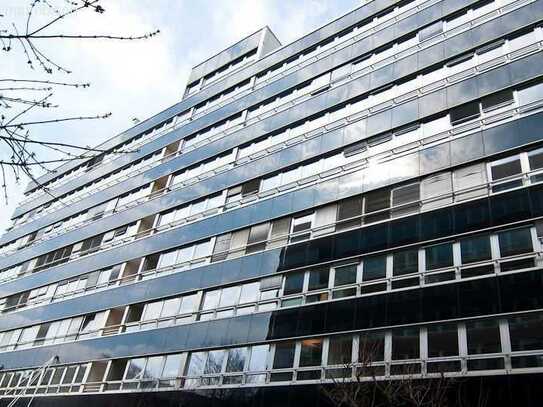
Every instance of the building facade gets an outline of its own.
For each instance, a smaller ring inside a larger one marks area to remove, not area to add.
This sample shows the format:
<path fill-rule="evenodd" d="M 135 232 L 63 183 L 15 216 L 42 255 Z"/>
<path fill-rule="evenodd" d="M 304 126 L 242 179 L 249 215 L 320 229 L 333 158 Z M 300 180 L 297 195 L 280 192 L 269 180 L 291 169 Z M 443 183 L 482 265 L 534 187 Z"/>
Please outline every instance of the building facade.
<path fill-rule="evenodd" d="M 77 405 L 305 406 L 331 405 L 321 390 L 339 380 L 366 379 L 392 380 L 408 371 L 424 380 L 444 376 L 486 386 L 495 405 L 540 405 L 543 364 L 543 222 L 543 0 L 373 0 L 290 44 L 282 46 L 267 27 L 193 68 L 181 102 L 100 145 L 109 153 L 65 165 L 38 180 L 51 194 L 33 183 L 13 215 L 13 224 L 0 239 L 0 405 Z"/>

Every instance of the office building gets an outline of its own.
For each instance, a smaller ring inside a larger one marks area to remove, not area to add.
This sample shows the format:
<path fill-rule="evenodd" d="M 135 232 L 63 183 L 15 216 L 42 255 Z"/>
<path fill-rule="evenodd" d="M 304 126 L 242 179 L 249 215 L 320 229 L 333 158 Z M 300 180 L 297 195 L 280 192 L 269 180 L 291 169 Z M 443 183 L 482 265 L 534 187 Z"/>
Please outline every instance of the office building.
<path fill-rule="evenodd" d="M 425 381 L 444 376 L 488 389 L 492 405 L 540 405 L 543 364 L 543 220 L 543 1 L 539 0 L 372 0 L 286 46 L 266 27 L 193 68 L 181 101 L 99 146 L 109 153 L 65 165 L 38 180 L 51 194 L 33 182 L 13 216 L 13 224 L 0 240 L 0 405 L 69 406 L 75 405 L 306 406 L 331 405 L 322 392 L 343 380 L 395 380 L 407 371 Z"/>

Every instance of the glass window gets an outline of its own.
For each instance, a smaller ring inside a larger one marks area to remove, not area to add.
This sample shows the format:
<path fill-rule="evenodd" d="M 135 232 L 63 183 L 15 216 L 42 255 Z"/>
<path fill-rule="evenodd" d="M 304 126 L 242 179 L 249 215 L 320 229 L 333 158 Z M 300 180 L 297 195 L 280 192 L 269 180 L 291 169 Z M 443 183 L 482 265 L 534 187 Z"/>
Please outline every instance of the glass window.
<path fill-rule="evenodd" d="M 543 83 L 538 83 L 533 85 L 532 85 L 518 91 L 519 100 L 521 105 L 524 105 L 541 100 L 543 97 Z"/>
<path fill-rule="evenodd" d="M 292 237 L 289 239 L 291 243 L 302 241 L 310 238 L 311 234 L 310 230 L 311 230 L 312 226 L 313 214 L 302 216 L 297 218 L 293 218 L 292 223 L 292 233 L 297 235 Z M 302 232 L 307 231 L 307 234 Z"/>
<path fill-rule="evenodd" d="M 412 250 L 406 250 L 394 253 L 393 256 L 393 272 L 394 276 L 397 276 L 412 273 L 416 273 L 418 270 L 418 249 Z"/>
<path fill-rule="evenodd" d="M 482 98 L 482 107 L 484 112 L 490 111 L 512 103 L 514 101 L 513 94 L 512 90 L 503 90 Z"/>
<path fill-rule="evenodd" d="M 499 327 L 497 320 L 484 320 L 482 321 L 468 322 L 466 325 L 468 349 L 468 354 L 473 354 L 496 353 L 501 351 L 501 347 Z"/>
<path fill-rule="evenodd" d="M 226 259 L 227 255 L 227 251 L 229 250 L 231 242 L 232 236 L 231 232 L 223 235 L 218 236 L 215 241 L 215 245 L 213 251 L 213 255 L 211 261 L 213 262 L 222 260 Z"/>
<path fill-rule="evenodd" d="M 243 347 L 244 348 L 233 348 L 228 351 L 228 356 L 226 368 L 226 372 L 239 372 L 243 371 L 244 367 L 247 357 L 247 348 Z"/>
<path fill-rule="evenodd" d="M 193 258 L 192 251 L 193 253 L 193 248 L 194 247 L 190 246 L 188 247 L 182 248 L 178 250 L 177 259 L 177 263 L 184 263 L 191 260 Z"/>
<path fill-rule="evenodd" d="M 539 169 L 543 168 L 543 151 L 541 150 L 537 150 L 528 153 L 528 158 L 531 171 L 532 170 Z"/>
<path fill-rule="evenodd" d="M 296 168 L 286 171 L 282 173 L 281 182 L 282 185 L 285 185 L 295 181 L 299 179 L 300 177 L 300 169 L 301 168 L 297 167 Z"/>
<path fill-rule="evenodd" d="M 362 203 L 362 196 L 357 196 L 342 200 L 338 204 L 338 213 L 337 217 L 338 223 L 337 225 L 339 230 L 345 229 L 361 225 Z M 346 221 L 345 219 L 351 219 Z"/>
<path fill-rule="evenodd" d="M 273 365 L 273 369 L 289 368 L 293 367 L 294 358 L 295 350 L 295 342 L 283 342 L 275 344 L 275 351 Z"/>
<path fill-rule="evenodd" d="M 390 190 L 379 190 L 366 194 L 365 199 L 365 213 L 369 213 L 385 209 L 390 207 Z"/>
<path fill-rule="evenodd" d="M 185 296 L 182 298 L 182 302 L 181 307 L 179 312 L 182 313 L 187 313 L 192 312 L 196 309 L 197 297 L 197 293 L 192 295 Z"/>
<path fill-rule="evenodd" d="M 242 184 L 242 188 L 241 192 L 243 197 L 257 193 L 259 191 L 261 179 L 255 179 Z"/>
<path fill-rule="evenodd" d="M 225 350 L 214 350 L 209 352 L 207 360 L 204 371 L 204 374 L 220 373 L 221 371 L 226 352 Z"/>
<path fill-rule="evenodd" d="M 192 352 L 190 356 L 186 374 L 188 376 L 197 376 L 203 373 L 206 360 L 207 352 Z"/>
<path fill-rule="evenodd" d="M 314 290 L 326 288 L 328 287 L 329 273 L 329 268 L 322 268 L 324 269 L 311 270 L 309 273 L 309 281 L 308 290 Z"/>
<path fill-rule="evenodd" d="M 352 360 L 352 337 L 349 335 L 343 335 L 339 336 L 334 336 L 329 339 L 328 361 L 328 365 L 339 365 L 350 364 Z"/>
<path fill-rule="evenodd" d="M 279 174 L 264 179 L 262 180 L 261 189 L 263 191 L 264 191 L 276 188 L 280 185 L 280 176 Z"/>
<path fill-rule="evenodd" d="M 519 351 L 543 349 L 543 314 L 532 314 L 530 315 L 515 317 L 509 319 L 509 329 L 511 344 L 512 351 Z"/>
<path fill-rule="evenodd" d="M 480 115 L 479 108 L 479 102 L 473 102 L 467 103 L 461 106 L 455 107 L 450 110 L 450 116 L 451 124 L 454 125 L 476 118 Z"/>
<path fill-rule="evenodd" d="M 232 287 L 224 288 L 222 291 L 219 304 L 219 307 L 223 307 L 232 306 L 238 303 L 239 298 L 241 289 L 241 287 L 237 286 Z"/>
<path fill-rule="evenodd" d="M 392 191 L 392 206 L 398 206 L 417 201 L 420 199 L 420 183 L 413 184 L 404 186 L 397 188 Z"/>
<path fill-rule="evenodd" d="M 491 252 L 490 241 L 489 236 L 485 235 L 481 235 L 467 238 L 460 241 L 461 251 L 461 258 L 463 264 L 479 261 L 486 260 L 491 258 Z"/>
<path fill-rule="evenodd" d="M 145 304 L 145 308 L 143 313 L 142 320 L 147 320 L 156 319 L 160 317 L 161 310 L 163 305 L 163 301 L 157 301 L 151 303 Z"/>
<path fill-rule="evenodd" d="M 335 268 L 334 287 L 348 284 L 352 284 L 356 282 L 357 270 L 357 265 L 356 264 L 340 267 Z"/>
<path fill-rule="evenodd" d="M 143 376 L 145 378 L 153 378 L 151 379 L 159 378 L 161 373 L 163 361 L 164 361 L 164 357 L 162 356 L 155 356 L 157 357 L 152 357 L 148 358 L 148 359 Z"/>
<path fill-rule="evenodd" d="M 251 349 L 251 354 L 249 366 L 249 371 L 261 371 L 266 370 L 267 366 L 267 359 L 269 351 L 269 345 L 261 345 L 257 346 L 253 346 Z"/>
<path fill-rule="evenodd" d="M 506 231 L 498 234 L 499 241 L 500 253 L 502 257 L 510 256 L 533 251 L 531 235 L 529 228 L 521 228 Z"/>
<path fill-rule="evenodd" d="M 160 257 L 159 262 L 157 267 L 160 268 L 171 266 L 175 264 L 176 264 L 177 251 L 174 251 L 176 250 L 161 254 Z"/>
<path fill-rule="evenodd" d="M 217 307 L 219 303 L 220 294 L 220 290 L 213 290 L 215 291 L 210 291 L 205 293 L 204 299 L 202 307 L 203 310 L 207 310 L 217 308 Z"/>
<path fill-rule="evenodd" d="M 429 326 L 427 331 L 428 333 L 428 357 L 442 357 L 458 355 L 458 336 L 456 324 L 448 324 L 446 325 L 437 325 Z"/>
<path fill-rule="evenodd" d="M 451 266 L 453 265 L 452 243 L 445 243 L 425 248 L 426 269 L 429 270 Z"/>
<path fill-rule="evenodd" d="M 392 360 L 413 359 L 419 358 L 419 330 L 415 328 L 404 328 L 400 329 L 396 329 L 392 331 Z"/>
<path fill-rule="evenodd" d="M 303 287 L 304 273 L 302 272 L 298 272 L 294 273 L 286 274 L 285 278 L 284 289 L 283 294 L 286 295 L 291 294 L 298 293 L 302 292 Z"/>
<path fill-rule="evenodd" d="M 493 180 L 499 180 L 508 177 L 520 174 L 522 173 L 520 159 L 516 157 L 516 159 L 494 164 L 491 165 L 491 174 Z"/>
<path fill-rule="evenodd" d="M 320 366 L 322 361 L 322 339 L 308 339 L 302 341 L 301 347 L 300 360 L 300 366 L 304 367 L 307 366 Z"/>
<path fill-rule="evenodd" d="M 166 378 L 171 378 L 179 376 L 179 372 L 181 363 L 181 359 L 182 355 L 180 354 L 176 354 L 174 355 L 170 355 L 166 356 L 166 360 L 163 368 L 161 377 Z"/>
<path fill-rule="evenodd" d="M 145 367 L 146 359 L 147 358 L 138 358 L 134 359 L 131 359 L 128 364 L 125 378 L 128 380 L 141 378 L 142 375 Z"/>
<path fill-rule="evenodd" d="M 421 42 L 426 40 L 434 36 L 443 32 L 443 23 L 442 21 L 438 21 L 426 27 L 419 32 L 419 39 Z"/>
<path fill-rule="evenodd" d="M 386 256 L 374 256 L 365 258 L 363 262 L 363 281 L 368 281 L 387 277 L 386 276 Z"/>
<path fill-rule="evenodd" d="M 251 227 L 248 239 L 247 244 L 246 254 L 248 254 L 265 249 L 270 227 L 270 223 L 269 222 L 253 226 Z"/>
<path fill-rule="evenodd" d="M 369 332 L 361 335 L 359 342 L 359 361 L 365 364 L 370 363 L 376 361 L 383 361 L 384 359 L 385 336 L 384 332 Z"/>
<path fill-rule="evenodd" d="M 239 302 L 240 304 L 257 301 L 260 287 L 260 283 L 259 282 L 255 282 L 255 283 L 244 284 L 241 288 L 241 296 Z"/>
<path fill-rule="evenodd" d="M 166 300 L 165 299 L 163 306 L 160 316 L 163 317 L 167 317 L 176 315 L 178 313 L 181 300 L 180 298 L 174 298 Z"/>
<path fill-rule="evenodd" d="M 209 255 L 211 250 L 211 246 L 209 241 L 205 241 L 207 242 L 200 243 L 196 245 L 195 244 L 194 256 L 193 254 L 193 259 L 197 259 L 203 257 L 205 257 Z"/>
<path fill-rule="evenodd" d="M 62 380 L 62 383 L 65 384 L 71 384 L 74 378 L 77 367 L 78 366 L 71 366 L 66 369 L 66 372 Z M 33 384 L 32 382 L 31 385 Z"/>

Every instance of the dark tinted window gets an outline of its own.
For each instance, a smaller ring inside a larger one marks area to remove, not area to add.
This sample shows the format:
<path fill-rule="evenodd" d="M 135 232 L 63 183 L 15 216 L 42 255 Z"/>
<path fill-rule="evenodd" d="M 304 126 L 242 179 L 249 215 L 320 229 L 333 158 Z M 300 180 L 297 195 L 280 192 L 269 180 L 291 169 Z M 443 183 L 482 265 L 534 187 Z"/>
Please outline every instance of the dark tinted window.
<path fill-rule="evenodd" d="M 326 269 L 321 269 L 311 270 L 309 276 L 309 282 L 308 289 L 311 290 L 326 288 L 328 287 L 329 269 L 325 268 Z"/>
<path fill-rule="evenodd" d="M 428 270 L 446 267 L 453 265 L 452 243 L 445 243 L 438 245 L 432 246 L 425 248 L 426 268 Z"/>
<path fill-rule="evenodd" d="M 357 265 L 350 265 L 348 266 L 338 267 L 335 269 L 335 273 L 334 286 L 339 286 L 348 284 L 352 284 L 356 282 L 357 269 Z"/>
<path fill-rule="evenodd" d="M 467 263 L 490 259 L 491 255 L 490 241 L 489 236 L 483 235 L 460 240 L 461 249 L 461 253 L 462 263 Z"/>
<path fill-rule="evenodd" d="M 341 365 L 351 363 L 352 357 L 352 337 L 349 335 L 343 335 L 341 336 L 334 336 L 330 338 L 329 342 L 328 361 L 328 365 Z"/>
<path fill-rule="evenodd" d="M 520 229 L 515 229 L 503 232 L 498 235 L 499 239 L 500 253 L 502 257 L 510 256 L 523 253 L 530 252 L 533 250 L 530 230 L 529 228 L 522 228 Z"/>
<path fill-rule="evenodd" d="M 323 342 L 322 339 L 309 339 L 302 341 L 301 347 L 300 360 L 300 366 L 320 366 L 322 361 L 322 346 Z"/>
<path fill-rule="evenodd" d="M 494 320 L 487 320 L 483 321 L 478 321 L 466 323 L 468 350 L 468 354 L 474 354 L 495 353 L 501 351 L 500 333 L 499 330 L 498 321 Z"/>
<path fill-rule="evenodd" d="M 522 173 L 520 159 L 515 160 L 500 164 L 496 164 L 492 165 L 491 169 L 492 179 L 497 180 L 501 179 L 518 174 Z"/>
<path fill-rule="evenodd" d="M 428 357 L 441 357 L 458 355 L 458 336 L 456 324 L 448 324 L 446 325 L 437 325 L 428 327 Z"/>
<path fill-rule="evenodd" d="M 365 258 L 363 262 L 363 281 L 367 281 L 386 277 L 386 256 L 374 256 Z"/>
<path fill-rule="evenodd" d="M 386 190 L 379 190 L 381 191 L 376 191 L 368 193 L 365 198 L 365 213 L 368 213 L 388 208 L 390 207 L 390 191 Z"/>
<path fill-rule="evenodd" d="M 509 319 L 509 329 L 512 351 L 518 351 L 543 349 L 543 314 L 531 314 L 533 315 L 522 316 Z"/>
<path fill-rule="evenodd" d="M 482 99 L 482 105 L 483 111 L 488 111 L 504 106 L 513 102 L 513 94 L 512 90 L 502 90 L 491 95 L 487 96 Z"/>
<path fill-rule="evenodd" d="M 286 295 L 295 293 L 299 293 L 303 290 L 303 286 L 304 272 L 299 272 L 286 275 L 285 279 L 284 294 Z"/>
<path fill-rule="evenodd" d="M 295 349 L 295 342 L 284 342 L 276 344 L 273 364 L 273 368 L 279 369 L 282 368 L 289 368 L 293 366 Z"/>
<path fill-rule="evenodd" d="M 360 225 L 361 221 L 360 216 L 362 213 L 362 196 L 356 196 L 351 198 L 340 201 L 338 205 L 338 226 L 337 224 L 339 230 L 348 228 Z M 346 219 L 350 219 L 351 220 L 342 221 Z M 359 217 L 355 219 L 351 219 L 351 218 Z"/>
<path fill-rule="evenodd" d="M 392 331 L 392 360 L 405 359 L 415 359 L 419 357 L 419 351 L 420 347 L 419 342 L 419 330 L 416 328 L 406 328 L 402 329 L 396 329 Z"/>
<path fill-rule="evenodd" d="M 261 180 L 259 179 L 254 179 L 243 184 L 241 190 L 242 196 L 245 196 L 253 194 L 258 192 L 260 187 L 260 184 Z"/>
<path fill-rule="evenodd" d="M 385 336 L 383 332 L 369 332 L 361 335 L 359 343 L 359 362 L 366 363 L 374 361 L 384 361 L 384 350 Z"/>
<path fill-rule="evenodd" d="M 480 115 L 479 110 L 479 102 L 471 102 L 460 106 L 456 107 L 450 110 L 450 116 L 451 124 L 455 125 L 472 119 L 477 117 Z"/>
<path fill-rule="evenodd" d="M 530 153 L 528 156 L 530 167 L 531 170 L 543 168 L 543 152 L 538 152 L 536 153 Z"/>
<path fill-rule="evenodd" d="M 410 273 L 414 273 L 418 271 L 418 250 L 406 250 L 394 253 L 393 258 L 393 274 L 396 276 Z"/>

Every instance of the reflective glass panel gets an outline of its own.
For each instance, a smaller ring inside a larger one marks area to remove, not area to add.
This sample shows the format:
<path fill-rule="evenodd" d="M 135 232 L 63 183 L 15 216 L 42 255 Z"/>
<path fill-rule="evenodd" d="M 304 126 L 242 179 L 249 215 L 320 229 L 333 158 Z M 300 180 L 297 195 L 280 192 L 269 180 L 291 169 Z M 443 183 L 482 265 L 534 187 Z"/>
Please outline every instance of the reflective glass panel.
<path fill-rule="evenodd" d="M 521 228 L 519 229 L 515 229 L 502 232 L 498 234 L 500 250 L 500 253 L 502 257 L 510 256 L 528 252 L 531 252 L 533 249 L 530 230 L 529 228 Z"/>
<path fill-rule="evenodd" d="M 335 336 L 331 337 L 329 341 L 328 360 L 328 365 L 342 365 L 351 363 L 352 359 L 352 337 L 349 335 L 343 335 L 341 336 Z"/>
<path fill-rule="evenodd" d="M 228 351 L 228 358 L 226 368 L 226 372 L 238 372 L 243 371 L 244 366 L 247 358 L 247 348 L 243 347 L 244 348 L 233 348 Z"/>
<path fill-rule="evenodd" d="M 386 256 L 375 256 L 371 257 L 364 258 L 363 265 L 363 281 L 368 281 L 383 278 L 386 276 Z"/>
<path fill-rule="evenodd" d="M 443 244 L 427 247 L 425 249 L 426 265 L 426 269 L 428 270 L 446 267 L 453 265 L 452 243 L 445 243 Z"/>
<path fill-rule="evenodd" d="M 322 361 L 322 346 L 323 342 L 322 339 L 309 339 L 302 341 L 301 347 L 300 362 L 300 366 L 320 366 Z"/>
<path fill-rule="evenodd" d="M 446 325 L 433 325 L 428 327 L 428 357 L 442 357 L 458 355 L 458 333 L 456 324 L 448 324 Z"/>
<path fill-rule="evenodd" d="M 491 254 L 490 241 L 489 236 L 485 235 L 476 236 L 460 240 L 462 264 L 463 262 L 464 264 L 479 261 L 486 260 L 491 258 Z"/>
<path fill-rule="evenodd" d="M 253 346 L 251 349 L 251 354 L 249 366 L 249 371 L 261 371 L 266 370 L 267 364 L 267 359 L 269 351 L 269 345 L 261 345 L 257 346 Z"/>
<path fill-rule="evenodd" d="M 474 354 L 495 353 L 501 351 L 501 347 L 499 327 L 497 320 L 485 320 L 466 323 L 467 338 L 468 346 L 468 354 Z"/>
<path fill-rule="evenodd" d="M 295 342 L 284 342 L 276 344 L 273 364 L 273 368 L 277 369 L 284 368 L 290 368 L 293 366 L 295 350 Z"/>

